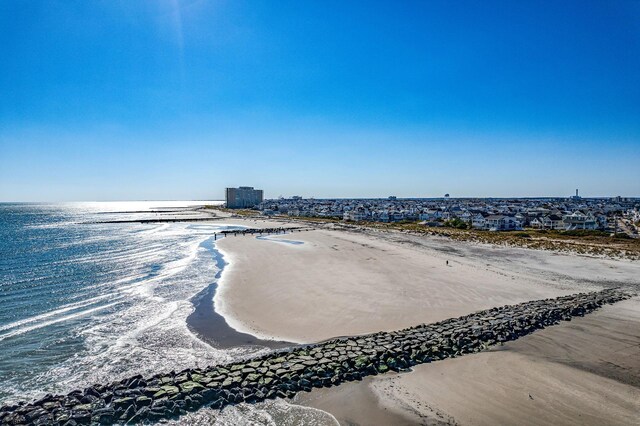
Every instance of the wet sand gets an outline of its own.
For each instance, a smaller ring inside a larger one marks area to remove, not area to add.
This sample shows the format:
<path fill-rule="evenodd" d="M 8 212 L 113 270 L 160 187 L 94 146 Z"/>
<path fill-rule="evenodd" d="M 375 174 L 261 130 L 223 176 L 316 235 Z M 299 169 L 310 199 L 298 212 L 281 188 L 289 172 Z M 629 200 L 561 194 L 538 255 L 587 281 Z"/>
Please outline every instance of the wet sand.
<path fill-rule="evenodd" d="M 216 284 L 212 284 L 197 295 L 192 300 L 195 310 L 187 319 L 187 324 L 190 330 L 201 339 L 213 346 L 220 349 L 224 349 L 242 346 L 262 346 L 273 349 L 289 347 L 295 345 L 289 342 L 283 342 L 275 340 L 263 340 L 249 334 L 239 332 L 230 327 L 222 316 L 215 311 L 212 301 L 215 295 L 216 288 Z"/>
<path fill-rule="evenodd" d="M 270 339 L 264 340 L 249 334 L 238 331 L 229 326 L 225 318 L 217 312 L 213 303 L 218 285 L 218 281 L 227 263 L 222 255 L 215 248 L 215 244 L 222 239 L 228 237 L 220 237 L 220 239 L 210 239 L 202 245 L 211 252 L 219 272 L 213 278 L 212 282 L 209 286 L 193 297 L 191 301 L 194 306 L 194 310 L 187 318 L 187 325 L 191 331 L 204 341 L 217 348 L 223 349 L 241 346 L 261 346 L 273 349 L 277 349 L 294 346 L 294 343 Z M 262 223 L 256 227 L 264 227 L 268 224 Z"/>
<path fill-rule="evenodd" d="M 371 387 L 375 378 L 368 377 L 360 382 L 351 382 L 342 384 L 338 387 L 315 389 L 308 393 L 302 393 L 297 395 L 293 402 L 302 405 L 319 409 L 332 414 L 341 425 L 355 426 L 360 425 L 382 425 L 409 426 L 417 424 L 426 424 L 431 420 L 418 414 L 401 412 L 383 406 Z M 438 424 L 438 422 L 431 422 L 430 424 Z"/>

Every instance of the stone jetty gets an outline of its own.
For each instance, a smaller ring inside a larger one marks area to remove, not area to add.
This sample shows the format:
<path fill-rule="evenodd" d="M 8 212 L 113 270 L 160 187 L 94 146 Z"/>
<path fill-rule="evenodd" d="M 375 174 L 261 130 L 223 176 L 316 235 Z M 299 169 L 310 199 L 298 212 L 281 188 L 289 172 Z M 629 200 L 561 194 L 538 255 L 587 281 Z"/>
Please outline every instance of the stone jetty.
<path fill-rule="evenodd" d="M 309 230 L 309 228 L 295 227 L 279 227 L 275 228 L 251 228 L 231 230 L 223 230 L 218 233 L 226 236 L 233 235 L 235 236 L 240 235 L 251 235 L 274 234 L 282 234 L 296 231 Z"/>
<path fill-rule="evenodd" d="M 301 391 L 309 391 L 314 388 L 335 386 L 347 381 L 359 380 L 366 376 L 409 370 L 412 366 L 480 351 L 498 343 L 509 341 L 576 316 L 582 316 L 604 305 L 629 298 L 629 294 L 614 288 L 597 292 L 584 293 L 499 307 L 431 324 L 425 324 L 397 331 L 333 339 L 322 343 L 275 351 L 263 356 L 203 369 L 191 369 L 148 377 L 136 376 L 108 384 L 97 384 L 82 390 L 75 390 L 66 395 L 48 395 L 35 402 L 0 407 L 0 423 L 9 425 L 30 424 L 42 425 L 111 424 L 115 423 L 126 424 L 148 423 L 167 418 L 174 418 L 205 406 L 220 409 L 228 405 L 244 402 L 252 403 L 272 398 L 289 398 Z"/>

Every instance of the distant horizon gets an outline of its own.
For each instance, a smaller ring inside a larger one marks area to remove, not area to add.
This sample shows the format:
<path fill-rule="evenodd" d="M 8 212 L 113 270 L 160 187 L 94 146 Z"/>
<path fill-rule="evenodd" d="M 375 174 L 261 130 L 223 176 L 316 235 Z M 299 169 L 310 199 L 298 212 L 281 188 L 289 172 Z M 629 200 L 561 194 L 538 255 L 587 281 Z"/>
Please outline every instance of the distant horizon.
<path fill-rule="evenodd" d="M 65 200 L 61 201 L 49 200 L 34 201 L 18 200 L 0 200 L 0 204 L 36 204 L 40 203 L 44 204 L 71 203 L 106 203 L 149 202 L 207 202 L 211 201 L 224 202 L 224 197 L 220 198 L 208 198 L 200 199 L 196 198 L 172 199 L 141 199 L 97 200 Z M 567 199 L 571 199 L 571 196 L 451 196 L 447 197 L 441 196 L 395 196 L 399 200 L 415 200 L 428 199 L 432 200 L 445 199 L 461 200 L 468 199 Z M 348 197 L 330 197 L 302 196 L 302 199 L 331 200 L 382 200 L 387 199 L 393 195 L 388 196 L 374 196 L 368 197 L 364 196 Z M 640 200 L 640 195 L 636 196 L 615 195 L 599 196 L 582 196 L 581 194 L 580 199 L 610 199 L 618 197 L 626 199 L 636 199 Z M 274 197 L 265 197 L 264 200 L 278 200 L 280 196 Z M 285 199 L 292 199 L 290 198 L 299 195 L 295 195 L 281 196 Z"/>

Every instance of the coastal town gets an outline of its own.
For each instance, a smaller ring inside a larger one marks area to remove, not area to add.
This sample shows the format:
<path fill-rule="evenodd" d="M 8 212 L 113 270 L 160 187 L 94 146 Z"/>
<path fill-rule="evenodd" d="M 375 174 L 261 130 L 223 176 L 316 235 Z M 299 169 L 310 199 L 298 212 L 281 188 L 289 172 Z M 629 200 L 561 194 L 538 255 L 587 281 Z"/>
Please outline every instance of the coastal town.
<path fill-rule="evenodd" d="M 544 426 L 640 426 L 640 14 L 640 0 L 594 1 L 272 1 L 173 0 L 169 1 L 4 1 L 0 9 L 3 70 L 0 79 L 0 344 L 0 426 Z"/>
<path fill-rule="evenodd" d="M 441 198 L 399 198 L 392 196 L 385 199 L 306 199 L 300 196 L 262 200 L 262 191 L 257 195 L 251 193 L 252 187 L 240 187 L 249 192 L 246 198 L 251 202 L 239 204 L 236 199 L 226 201 L 229 207 L 254 208 L 266 216 L 279 216 L 333 219 L 351 222 L 414 222 L 431 227 L 450 227 L 494 231 L 511 231 L 528 229 L 568 231 L 595 231 L 608 232 L 637 238 L 640 230 L 640 199 L 619 197 L 605 198 L 583 198 L 577 194 L 564 198 L 452 198 L 448 194 Z"/>

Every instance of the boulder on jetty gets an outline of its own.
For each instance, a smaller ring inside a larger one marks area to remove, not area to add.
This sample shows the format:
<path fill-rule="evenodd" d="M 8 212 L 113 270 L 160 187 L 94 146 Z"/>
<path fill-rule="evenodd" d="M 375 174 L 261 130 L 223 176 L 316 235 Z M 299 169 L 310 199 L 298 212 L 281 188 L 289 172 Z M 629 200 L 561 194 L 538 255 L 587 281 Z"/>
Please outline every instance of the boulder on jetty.
<path fill-rule="evenodd" d="M 301 346 L 273 352 L 266 355 L 229 364 L 156 375 L 147 379 L 139 375 L 105 385 L 96 384 L 84 390 L 75 390 L 66 395 L 47 395 L 35 402 L 0 407 L 0 424 L 17 425 L 25 424 L 48 425 L 113 424 L 132 424 L 152 422 L 165 418 L 173 418 L 205 406 L 220 409 L 228 405 L 244 402 L 251 403 L 274 398 L 289 398 L 301 391 L 309 391 L 314 388 L 335 386 L 345 381 L 359 380 L 366 376 L 406 370 L 415 365 L 480 351 L 498 343 L 512 340 L 576 316 L 582 316 L 604 305 L 629 298 L 630 294 L 614 289 L 598 291 L 499 307 L 431 324 L 425 324 L 397 331 L 334 339 L 320 344 Z"/>
<path fill-rule="evenodd" d="M 279 234 L 296 231 L 309 230 L 309 228 L 297 227 L 276 227 L 274 228 L 250 228 L 229 230 L 225 230 L 219 231 L 219 234 L 227 236 L 232 235 L 236 236 L 239 235 L 246 235 Z"/>

